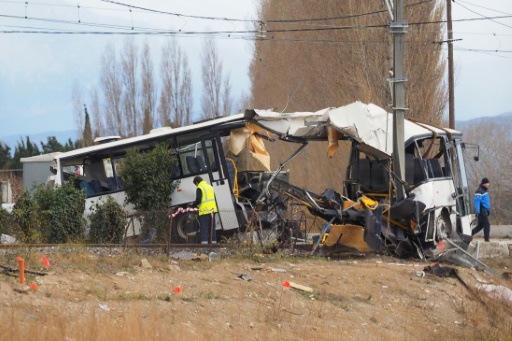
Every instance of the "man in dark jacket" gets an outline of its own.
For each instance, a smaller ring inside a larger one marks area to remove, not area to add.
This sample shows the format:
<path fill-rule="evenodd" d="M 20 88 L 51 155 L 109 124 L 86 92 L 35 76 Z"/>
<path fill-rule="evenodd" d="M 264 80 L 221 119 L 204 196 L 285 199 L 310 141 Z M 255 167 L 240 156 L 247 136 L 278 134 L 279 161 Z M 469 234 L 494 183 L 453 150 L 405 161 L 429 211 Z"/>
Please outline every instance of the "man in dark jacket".
<path fill-rule="evenodd" d="M 491 205 L 488 190 L 489 186 L 489 182 L 488 178 L 483 178 L 481 182 L 479 187 L 475 193 L 474 198 L 474 206 L 475 212 L 478 218 L 478 224 L 472 231 L 472 235 L 474 235 L 483 229 L 484 231 L 484 240 L 489 243 L 490 225 L 488 217 L 490 212 Z"/>

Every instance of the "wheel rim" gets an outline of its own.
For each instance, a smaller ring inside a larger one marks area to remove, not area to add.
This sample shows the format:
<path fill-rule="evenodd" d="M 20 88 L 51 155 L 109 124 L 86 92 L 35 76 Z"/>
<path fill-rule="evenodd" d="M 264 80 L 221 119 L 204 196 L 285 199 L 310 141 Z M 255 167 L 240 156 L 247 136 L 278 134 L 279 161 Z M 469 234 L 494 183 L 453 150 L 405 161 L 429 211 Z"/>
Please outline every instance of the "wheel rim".
<path fill-rule="evenodd" d="M 176 230 L 180 238 L 184 240 L 188 240 L 188 238 L 196 236 L 198 231 L 198 225 L 197 216 L 195 215 L 188 215 L 188 214 L 184 216 L 178 221 L 176 228 Z"/>

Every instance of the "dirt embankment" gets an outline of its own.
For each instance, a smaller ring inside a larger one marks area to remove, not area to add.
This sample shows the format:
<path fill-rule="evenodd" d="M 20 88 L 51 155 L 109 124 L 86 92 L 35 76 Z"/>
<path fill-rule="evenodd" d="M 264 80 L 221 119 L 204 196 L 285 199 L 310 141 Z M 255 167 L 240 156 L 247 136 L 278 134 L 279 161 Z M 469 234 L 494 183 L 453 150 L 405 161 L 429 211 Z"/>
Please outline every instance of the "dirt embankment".
<path fill-rule="evenodd" d="M 194 339 L 217 340 L 430 340 L 440 338 L 453 340 L 482 339 L 509 339 L 512 335 L 512 306 L 499 299 L 490 299 L 476 288 L 483 281 L 512 288 L 512 282 L 498 275 L 511 270 L 512 257 L 492 262 L 498 276 L 490 276 L 471 269 L 457 268 L 458 274 L 471 290 L 466 289 L 456 277 L 442 278 L 421 271 L 429 264 L 371 255 L 360 258 L 342 258 L 335 260 L 320 258 L 254 254 L 245 255 L 220 253 L 220 258 L 210 263 L 205 256 L 198 260 L 178 260 L 162 256 L 124 255 L 99 255 L 77 250 L 47 256 L 51 264 L 45 276 L 26 274 L 27 284 L 36 283 L 37 289 L 22 294 L 14 291 L 18 278 L 5 275 L 0 276 L 0 340 L 183 340 Z M 27 269 L 42 270 L 41 255 L 32 253 L 27 259 Z M 14 255 L 0 256 L 0 264 L 17 266 Z M 290 282 L 310 288 L 311 292 L 287 287 Z M 141 258 L 145 258 L 150 266 L 141 266 Z"/>

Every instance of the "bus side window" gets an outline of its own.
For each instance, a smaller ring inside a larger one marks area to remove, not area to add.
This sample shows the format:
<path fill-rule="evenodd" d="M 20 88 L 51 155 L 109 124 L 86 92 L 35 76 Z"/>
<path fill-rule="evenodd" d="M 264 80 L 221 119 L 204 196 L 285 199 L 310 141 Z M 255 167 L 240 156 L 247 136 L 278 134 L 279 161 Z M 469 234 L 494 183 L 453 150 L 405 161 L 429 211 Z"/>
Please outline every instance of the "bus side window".
<path fill-rule="evenodd" d="M 203 172 L 207 171 L 207 169 L 208 169 L 204 159 L 202 155 L 197 155 L 196 158 L 198 166 L 200 171 Z"/>
<path fill-rule="evenodd" d="M 186 160 L 187 166 L 190 172 L 190 173 L 195 174 L 200 172 L 200 166 L 198 161 L 194 156 L 188 155 L 187 157 L 186 155 Z"/>

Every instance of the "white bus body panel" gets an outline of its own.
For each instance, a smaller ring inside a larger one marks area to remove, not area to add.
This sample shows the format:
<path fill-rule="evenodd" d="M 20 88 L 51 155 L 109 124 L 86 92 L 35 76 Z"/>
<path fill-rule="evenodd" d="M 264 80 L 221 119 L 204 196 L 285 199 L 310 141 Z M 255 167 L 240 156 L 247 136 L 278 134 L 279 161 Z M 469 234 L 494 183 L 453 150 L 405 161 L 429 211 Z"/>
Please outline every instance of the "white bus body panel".
<path fill-rule="evenodd" d="M 414 188 L 411 192 L 415 194 L 415 200 L 419 201 L 425 204 L 426 206 L 425 210 L 428 210 L 432 208 L 447 207 L 455 207 L 456 203 L 452 196 L 455 191 L 452 179 L 446 179 L 432 179 Z"/>

